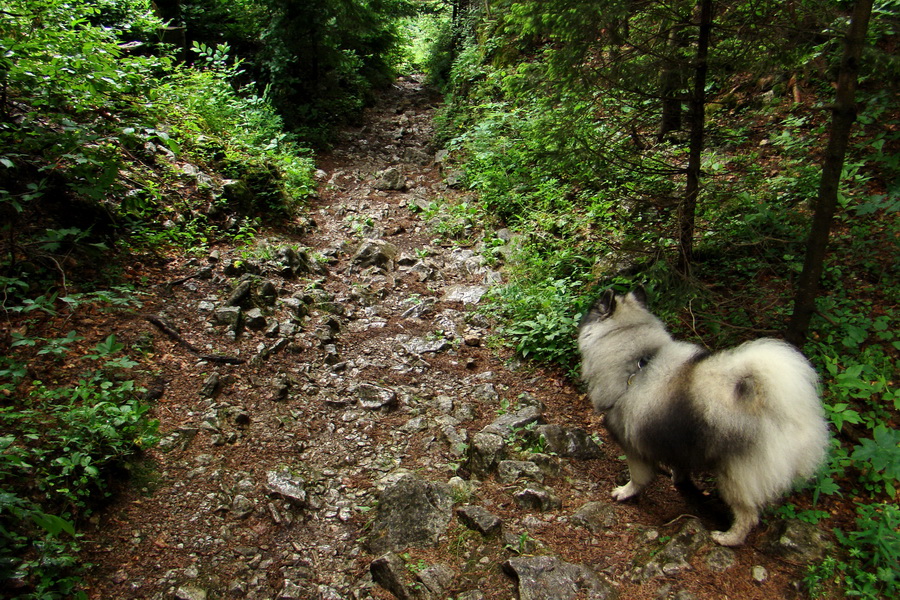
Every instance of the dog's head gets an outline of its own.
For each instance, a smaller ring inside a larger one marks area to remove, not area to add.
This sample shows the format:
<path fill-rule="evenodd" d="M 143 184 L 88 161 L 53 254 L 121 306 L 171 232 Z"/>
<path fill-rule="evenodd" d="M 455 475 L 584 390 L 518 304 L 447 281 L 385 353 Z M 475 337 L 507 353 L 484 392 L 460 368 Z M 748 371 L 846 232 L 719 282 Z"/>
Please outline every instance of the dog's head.
<path fill-rule="evenodd" d="M 581 319 L 579 326 L 579 330 L 589 325 L 615 318 L 617 326 L 625 325 L 631 322 L 646 321 L 648 317 L 654 319 L 648 309 L 646 293 L 643 288 L 639 287 L 625 295 L 617 295 L 613 289 L 605 290 Z"/>

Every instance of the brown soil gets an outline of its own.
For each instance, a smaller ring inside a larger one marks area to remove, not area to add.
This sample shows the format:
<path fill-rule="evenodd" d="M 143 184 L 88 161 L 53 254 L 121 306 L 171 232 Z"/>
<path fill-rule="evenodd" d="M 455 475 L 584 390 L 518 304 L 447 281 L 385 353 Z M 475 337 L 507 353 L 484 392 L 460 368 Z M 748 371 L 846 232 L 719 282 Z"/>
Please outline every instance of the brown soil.
<path fill-rule="evenodd" d="M 410 271 L 397 270 L 381 278 L 353 269 L 350 260 L 361 227 L 369 225 L 409 255 L 427 248 L 438 258 L 454 246 L 433 243 L 434 233 L 405 205 L 413 197 L 458 199 L 463 192 L 445 187 L 439 166 L 404 161 L 404 150 L 420 148 L 432 156 L 430 120 L 437 100 L 413 80 L 400 80 L 368 113 L 363 127 L 344 132 L 334 151 L 321 159 L 322 186 L 308 213 L 317 225 L 304 234 L 266 231 L 259 237 L 335 253 L 318 285 L 344 307 L 335 343 L 343 366 L 325 365 L 325 350 L 312 334 L 333 315 L 315 309 L 293 342 L 264 361 L 232 366 L 201 362 L 137 314 L 125 320 L 106 314 L 81 316 L 70 328 L 95 332 L 99 340 L 113 330 L 127 346 L 149 340 L 147 383 L 165 386 L 154 410 L 163 437 L 182 431 L 173 450 L 148 449 L 146 465 L 94 519 L 82 543 L 91 567 L 86 583 L 90 598 L 174 598 L 181 587 L 206 589 L 209 598 L 390 598 L 391 594 L 368 582 L 368 564 L 374 559 L 360 543 L 376 502 L 376 480 L 401 467 L 428 479 L 447 482 L 460 462 L 433 423 L 435 398 L 444 395 L 472 405 L 475 417 L 460 424 L 472 435 L 496 418 L 501 405 L 472 396 L 473 385 L 489 381 L 508 404 L 527 391 L 545 403 L 545 420 L 605 435 L 600 417 L 593 415 L 577 384 L 553 369 L 529 365 L 510 368 L 511 352 L 491 346 L 487 324 L 471 318 L 465 333 L 476 340 L 416 359 L 398 355 L 397 335 L 427 335 L 436 329 L 432 317 L 447 309 L 472 313 L 473 307 L 441 301 L 445 285 L 481 282 L 444 269 L 440 278 L 423 282 Z M 640 586 L 623 577 L 635 557 L 656 546 L 646 540 L 676 534 L 689 514 L 698 515 L 709 528 L 722 528 L 721 512 L 693 506 L 661 478 L 640 500 L 617 505 L 618 526 L 597 535 L 570 523 L 568 517 L 588 500 L 605 501 L 625 467 L 614 444 L 604 443 L 605 459 L 562 461 L 562 474 L 546 482 L 562 500 L 561 509 L 532 515 L 515 504 L 509 488 L 490 476 L 471 498 L 501 518 L 508 531 L 538 541 L 538 551 L 588 565 L 615 582 L 623 598 L 655 598 L 686 590 L 701 598 L 764 599 L 798 597 L 804 566 L 785 563 L 763 552 L 760 542 L 768 526 L 761 525 L 737 552 L 737 564 L 724 572 L 712 572 L 698 556 L 694 569 Z M 133 272 L 150 276 L 143 313 L 164 314 L 187 340 L 201 349 L 249 358 L 274 341 L 252 330 L 231 341 L 196 308 L 206 298 L 220 304 L 235 280 L 222 276 L 221 261 L 240 252 L 222 245 L 214 277 L 167 287 L 158 284 L 189 275 L 208 263 L 206 257 L 172 256 L 163 261 L 136 257 Z M 454 594 L 478 588 L 490 599 L 515 597 L 515 585 L 499 568 L 515 551 L 467 530 L 454 519 L 438 548 L 408 550 L 407 563 L 447 563 L 458 575 Z M 299 508 L 266 494 L 266 472 L 286 466 L 302 474 L 316 503 Z M 382 384 L 400 392 L 400 402 L 393 411 L 368 411 L 354 406 L 352 388 L 359 381 Z M 408 191 L 372 191 L 372 174 L 398 164 L 412 183 Z M 401 318 L 414 296 L 436 300 L 433 311 L 423 319 Z M 203 381 L 215 371 L 225 383 L 214 400 L 200 397 Z M 282 298 L 310 287 L 310 278 L 278 281 Z M 292 380 L 287 399 L 273 399 L 276 378 Z M 215 409 L 223 420 L 215 430 L 204 426 L 204 415 Z M 749 570 L 759 564 L 770 574 L 763 584 L 752 581 Z M 233 504 L 241 494 L 255 507 L 242 517 Z M 285 579 L 297 585 L 296 596 L 282 595 Z M 426 417 L 422 428 L 408 426 L 417 415 Z"/>

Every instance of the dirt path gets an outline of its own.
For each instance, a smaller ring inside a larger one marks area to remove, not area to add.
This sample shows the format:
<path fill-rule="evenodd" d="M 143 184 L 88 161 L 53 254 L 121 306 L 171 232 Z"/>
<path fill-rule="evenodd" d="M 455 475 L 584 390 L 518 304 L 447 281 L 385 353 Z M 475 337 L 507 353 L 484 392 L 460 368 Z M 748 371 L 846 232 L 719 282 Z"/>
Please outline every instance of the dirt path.
<path fill-rule="evenodd" d="M 463 525 L 455 513 L 436 545 L 400 553 L 413 572 L 440 562 L 453 572 L 444 597 L 509 598 L 516 594 L 515 583 L 500 566 L 518 554 L 545 554 L 588 566 L 608 579 L 624 598 L 657 598 L 689 593 L 698 598 L 792 598 L 799 570 L 759 550 L 754 543 L 725 557 L 732 562 L 719 570 L 707 566 L 711 545 L 643 586 L 632 562 L 637 555 L 659 552 L 662 543 L 682 529 L 691 510 L 668 485 L 655 485 L 640 502 L 613 507 L 605 524 L 593 529 L 577 525 L 573 515 L 588 501 L 604 502 L 622 467 L 616 448 L 603 444 L 600 458 L 581 460 L 552 456 L 544 483 L 560 501 L 545 511 L 528 508 L 514 498 L 521 487 L 488 474 L 479 484 L 464 462 L 476 434 L 488 424 L 526 404 L 539 407 L 544 421 L 594 433 L 602 430 L 580 393 L 558 373 L 508 365 L 509 353 L 489 348 L 490 323 L 475 311 L 477 297 L 501 275 L 485 265 L 476 249 L 441 243 L 419 214 L 436 199 L 458 200 L 462 192 L 448 188 L 429 146 L 435 100 L 415 80 L 400 80 L 368 114 L 364 126 L 345 132 L 333 153 L 320 161 L 321 191 L 310 212 L 314 225 L 266 238 L 252 251 L 221 247 L 209 256 L 176 259 L 159 272 L 160 280 L 174 280 L 211 266 L 211 274 L 163 289 L 143 309 L 163 316 L 199 349 L 247 358 L 245 365 L 203 363 L 138 317 L 120 337 L 125 343 L 147 345 L 162 395 L 156 408 L 164 441 L 151 451 L 148 471 L 136 474 L 137 489 L 129 489 L 99 515 L 83 543 L 93 564 L 88 583 L 91 598 L 392 598 L 391 594 L 372 582 L 368 567 L 375 557 L 365 543 L 378 507 L 378 491 L 402 471 L 432 482 L 473 483 L 454 503 L 481 505 L 502 521 L 503 535 L 487 539 Z M 769 573 L 762 583 L 750 577 L 754 566 Z M 512 435 L 509 446 L 528 444 Z"/>

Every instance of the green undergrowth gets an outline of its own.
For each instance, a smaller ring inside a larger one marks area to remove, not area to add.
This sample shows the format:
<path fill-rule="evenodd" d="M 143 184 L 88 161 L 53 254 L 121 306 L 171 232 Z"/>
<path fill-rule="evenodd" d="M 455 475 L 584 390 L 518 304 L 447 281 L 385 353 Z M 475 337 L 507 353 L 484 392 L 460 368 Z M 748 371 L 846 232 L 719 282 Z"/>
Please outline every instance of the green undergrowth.
<path fill-rule="evenodd" d="M 157 421 L 149 417 L 150 404 L 143 399 L 143 390 L 130 373 L 139 364 L 130 358 L 123 344 L 112 334 L 92 346 L 85 344 L 85 338 L 74 329 L 59 337 L 44 337 L 32 332 L 54 329 L 48 324 L 61 322 L 80 310 L 121 310 L 135 304 L 134 296 L 124 289 L 59 297 L 40 297 L 17 305 L 5 293 L 15 281 L 2 279 L 5 312 L 21 316 L 7 353 L 0 359 L 0 469 L 0 580 L 16 598 L 85 598 L 79 587 L 81 526 L 137 464 L 144 449 L 156 443 Z M 73 375 L 54 375 L 63 364 L 71 364 Z M 36 373 L 44 373 L 46 379 L 36 379 Z"/>
<path fill-rule="evenodd" d="M 67 261 L 83 261 L 117 246 L 126 251 L 170 245 L 201 250 L 214 239 L 245 236 L 265 220 L 291 220 L 314 190 L 312 154 L 283 124 L 268 98 L 248 82 L 241 61 L 232 58 L 228 44 L 213 47 L 194 43 L 191 64 L 175 61 L 171 49 L 158 41 L 157 32 L 162 24 L 152 13 L 148 2 L 136 1 L 116 6 L 103 2 L 64 3 L 60 0 L 2 2 L 0 104 L 0 213 L 3 217 L 1 267 L 7 276 L 29 275 L 44 269 L 61 274 Z"/>

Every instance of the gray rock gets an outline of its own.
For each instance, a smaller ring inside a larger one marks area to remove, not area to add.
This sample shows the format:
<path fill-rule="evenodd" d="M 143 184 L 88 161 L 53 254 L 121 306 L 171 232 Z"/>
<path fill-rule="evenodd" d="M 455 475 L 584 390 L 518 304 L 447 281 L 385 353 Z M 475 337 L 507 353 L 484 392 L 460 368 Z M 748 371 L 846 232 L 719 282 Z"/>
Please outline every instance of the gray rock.
<path fill-rule="evenodd" d="M 200 391 L 201 397 L 208 398 L 214 398 L 220 389 L 220 379 L 218 373 L 213 372 L 204 381 Z"/>
<path fill-rule="evenodd" d="M 266 280 L 261 285 L 258 292 L 261 301 L 268 306 L 274 306 L 278 293 L 277 288 L 271 280 Z"/>
<path fill-rule="evenodd" d="M 518 595 L 519 600 L 568 600 L 578 598 L 586 598 L 592 600 L 610 600 L 616 598 L 616 593 L 612 586 L 590 569 L 582 565 L 565 562 L 555 556 L 535 556 L 510 558 L 503 566 L 504 572 L 517 581 Z"/>
<path fill-rule="evenodd" d="M 242 312 L 240 307 L 234 306 L 224 306 L 216 309 L 213 313 L 214 322 L 220 325 L 226 325 L 233 329 L 236 329 L 240 327 L 242 320 Z"/>
<path fill-rule="evenodd" d="M 560 456 L 579 459 L 588 459 L 603 458 L 603 453 L 599 445 L 583 430 L 577 428 L 569 429 L 556 424 L 537 426 L 536 433 L 546 440 L 546 449 Z"/>
<path fill-rule="evenodd" d="M 420 355 L 428 353 L 437 353 L 449 349 L 451 346 L 449 342 L 443 338 L 430 340 L 424 338 L 416 337 L 407 340 L 401 343 L 402 347 L 411 354 Z"/>
<path fill-rule="evenodd" d="M 618 521 L 614 507 L 608 503 L 592 501 L 584 504 L 573 514 L 571 519 L 573 523 L 584 527 L 595 533 L 599 531 L 610 529 L 616 525 Z"/>
<path fill-rule="evenodd" d="M 514 498 L 518 505 L 523 508 L 543 512 L 556 509 L 561 507 L 561 501 L 550 489 L 542 486 L 534 485 L 530 485 L 514 494 Z"/>
<path fill-rule="evenodd" d="M 278 600 L 301 600 L 308 597 L 308 591 L 302 586 L 297 584 L 290 580 L 286 579 L 285 578 L 281 591 L 278 596 Z"/>
<path fill-rule="evenodd" d="M 266 489 L 271 493 L 275 494 L 298 504 L 303 505 L 307 504 L 307 493 L 305 487 L 306 482 L 299 476 L 287 470 L 275 470 L 266 473 Z"/>
<path fill-rule="evenodd" d="M 406 182 L 403 173 L 395 167 L 391 167 L 376 174 L 376 178 L 373 187 L 378 190 L 402 190 L 406 188 Z"/>
<path fill-rule="evenodd" d="M 258 331 L 264 329 L 266 326 L 266 320 L 259 308 L 252 308 L 244 313 L 245 320 L 245 324 L 249 329 Z"/>
<path fill-rule="evenodd" d="M 425 588 L 420 595 L 425 598 L 432 598 L 435 600 L 445 600 L 448 596 L 447 591 L 452 585 L 456 575 L 452 569 L 448 566 L 443 564 L 438 564 L 430 566 L 419 572 L 416 576 L 417 581 Z"/>
<path fill-rule="evenodd" d="M 498 463 L 497 473 L 501 482 L 506 483 L 513 483 L 519 479 L 527 479 L 539 482 L 543 482 L 544 474 L 536 464 L 530 461 L 525 461 L 503 460 Z"/>
<path fill-rule="evenodd" d="M 223 181 L 221 193 L 224 198 L 229 201 L 237 204 L 240 209 L 245 209 L 252 205 L 254 198 L 253 194 L 245 182 L 241 180 L 230 179 Z"/>
<path fill-rule="evenodd" d="M 372 384 L 363 383 L 358 385 L 356 389 L 360 405 L 364 408 L 375 410 L 390 408 L 396 405 L 398 398 L 397 393 L 390 389 Z"/>
<path fill-rule="evenodd" d="M 708 553 L 705 559 L 707 565 L 710 570 L 720 572 L 726 571 L 734 565 L 736 561 L 736 555 L 735 551 L 728 547 L 717 546 Z"/>
<path fill-rule="evenodd" d="M 444 181 L 448 187 L 455 188 L 460 186 L 465 177 L 465 172 L 462 170 L 452 170 L 447 173 Z"/>
<path fill-rule="evenodd" d="M 474 505 L 466 505 L 458 508 L 456 512 L 460 522 L 468 528 L 477 531 L 486 537 L 490 537 L 499 533 L 501 529 L 502 523 L 500 519 L 483 507 Z"/>
<path fill-rule="evenodd" d="M 383 270 L 393 270 L 395 261 L 399 254 L 397 247 L 390 243 L 382 240 L 367 239 L 362 241 L 351 259 L 353 263 L 361 268 L 365 268 L 373 266 Z"/>
<path fill-rule="evenodd" d="M 486 475 L 495 470 L 496 466 L 500 461 L 505 459 L 506 445 L 504 437 L 495 433 L 485 432 L 479 432 L 472 437 L 472 442 L 469 450 L 468 467 L 475 475 L 482 476 Z"/>
<path fill-rule="evenodd" d="M 791 561 L 808 564 L 820 561 L 824 558 L 831 546 L 824 532 L 812 524 L 797 520 L 784 520 L 777 522 L 763 540 L 763 546 L 766 552 L 773 554 Z"/>
<path fill-rule="evenodd" d="M 412 597 L 405 581 L 406 566 L 403 560 L 393 552 L 389 552 L 370 563 L 370 571 L 373 580 L 391 593 L 399 600 L 408 600 Z"/>
<path fill-rule="evenodd" d="M 250 294 L 252 287 L 252 283 L 248 280 L 244 280 L 237 285 L 226 300 L 224 304 L 227 307 L 245 306 L 249 304 Z"/>
<path fill-rule="evenodd" d="M 441 436 L 446 440 L 450 447 L 449 451 L 451 455 L 459 457 L 465 455 L 468 448 L 468 433 L 466 429 L 457 429 L 451 425 L 447 425 L 441 428 Z"/>
<path fill-rule="evenodd" d="M 751 568 L 751 577 L 756 583 L 761 584 L 765 582 L 768 578 L 768 572 L 762 565 L 756 565 Z"/>
<path fill-rule="evenodd" d="M 675 536 L 647 561 L 642 564 L 639 560 L 634 573 L 633 581 L 644 582 L 662 576 L 672 576 L 682 571 L 690 568 L 690 561 L 702 547 L 710 543 L 709 533 L 697 519 L 690 519 Z"/>
<path fill-rule="evenodd" d="M 426 547 L 434 545 L 445 531 L 452 516 L 452 500 L 449 486 L 422 480 L 410 474 L 404 474 L 380 494 L 377 513 L 373 521 L 369 538 L 367 542 L 370 551 L 375 554 L 401 550 L 410 547 Z"/>
<path fill-rule="evenodd" d="M 546 476 L 555 477 L 560 475 L 561 471 L 561 459 L 557 456 L 541 453 L 529 452 L 524 455 L 527 460 L 536 464 Z"/>
<path fill-rule="evenodd" d="M 231 510 L 237 518 L 241 519 L 250 515 L 255 508 L 254 502 L 242 494 L 238 494 L 233 499 L 231 505 Z"/>
<path fill-rule="evenodd" d="M 451 285 L 446 287 L 442 300 L 448 302 L 461 302 L 464 304 L 478 304 L 483 296 L 488 290 L 487 286 Z"/>
<path fill-rule="evenodd" d="M 495 386 L 491 383 L 486 383 L 484 384 L 480 384 L 472 387 L 470 391 L 471 395 L 475 398 L 490 403 L 499 401 L 499 395 L 496 390 Z"/>
<path fill-rule="evenodd" d="M 514 430 L 521 429 L 533 423 L 539 423 L 542 419 L 540 408 L 533 406 L 526 406 L 514 412 L 507 413 L 500 416 L 482 430 L 482 432 L 489 433 L 493 433 L 504 436 L 510 435 Z"/>
<path fill-rule="evenodd" d="M 311 258 L 306 250 L 300 249 L 296 249 L 290 246 L 284 246 L 277 249 L 275 253 L 275 260 L 270 263 L 273 268 L 284 278 L 288 279 L 300 275 L 319 274 L 323 274 L 327 271 L 322 264 Z"/>
<path fill-rule="evenodd" d="M 293 297 L 283 298 L 282 301 L 283 306 L 287 308 L 290 313 L 292 318 L 297 319 L 301 319 L 309 314 L 308 305 L 299 298 Z"/>
<path fill-rule="evenodd" d="M 175 596 L 176 600 L 207 600 L 207 591 L 201 588 L 194 586 L 183 586 L 176 589 Z"/>

